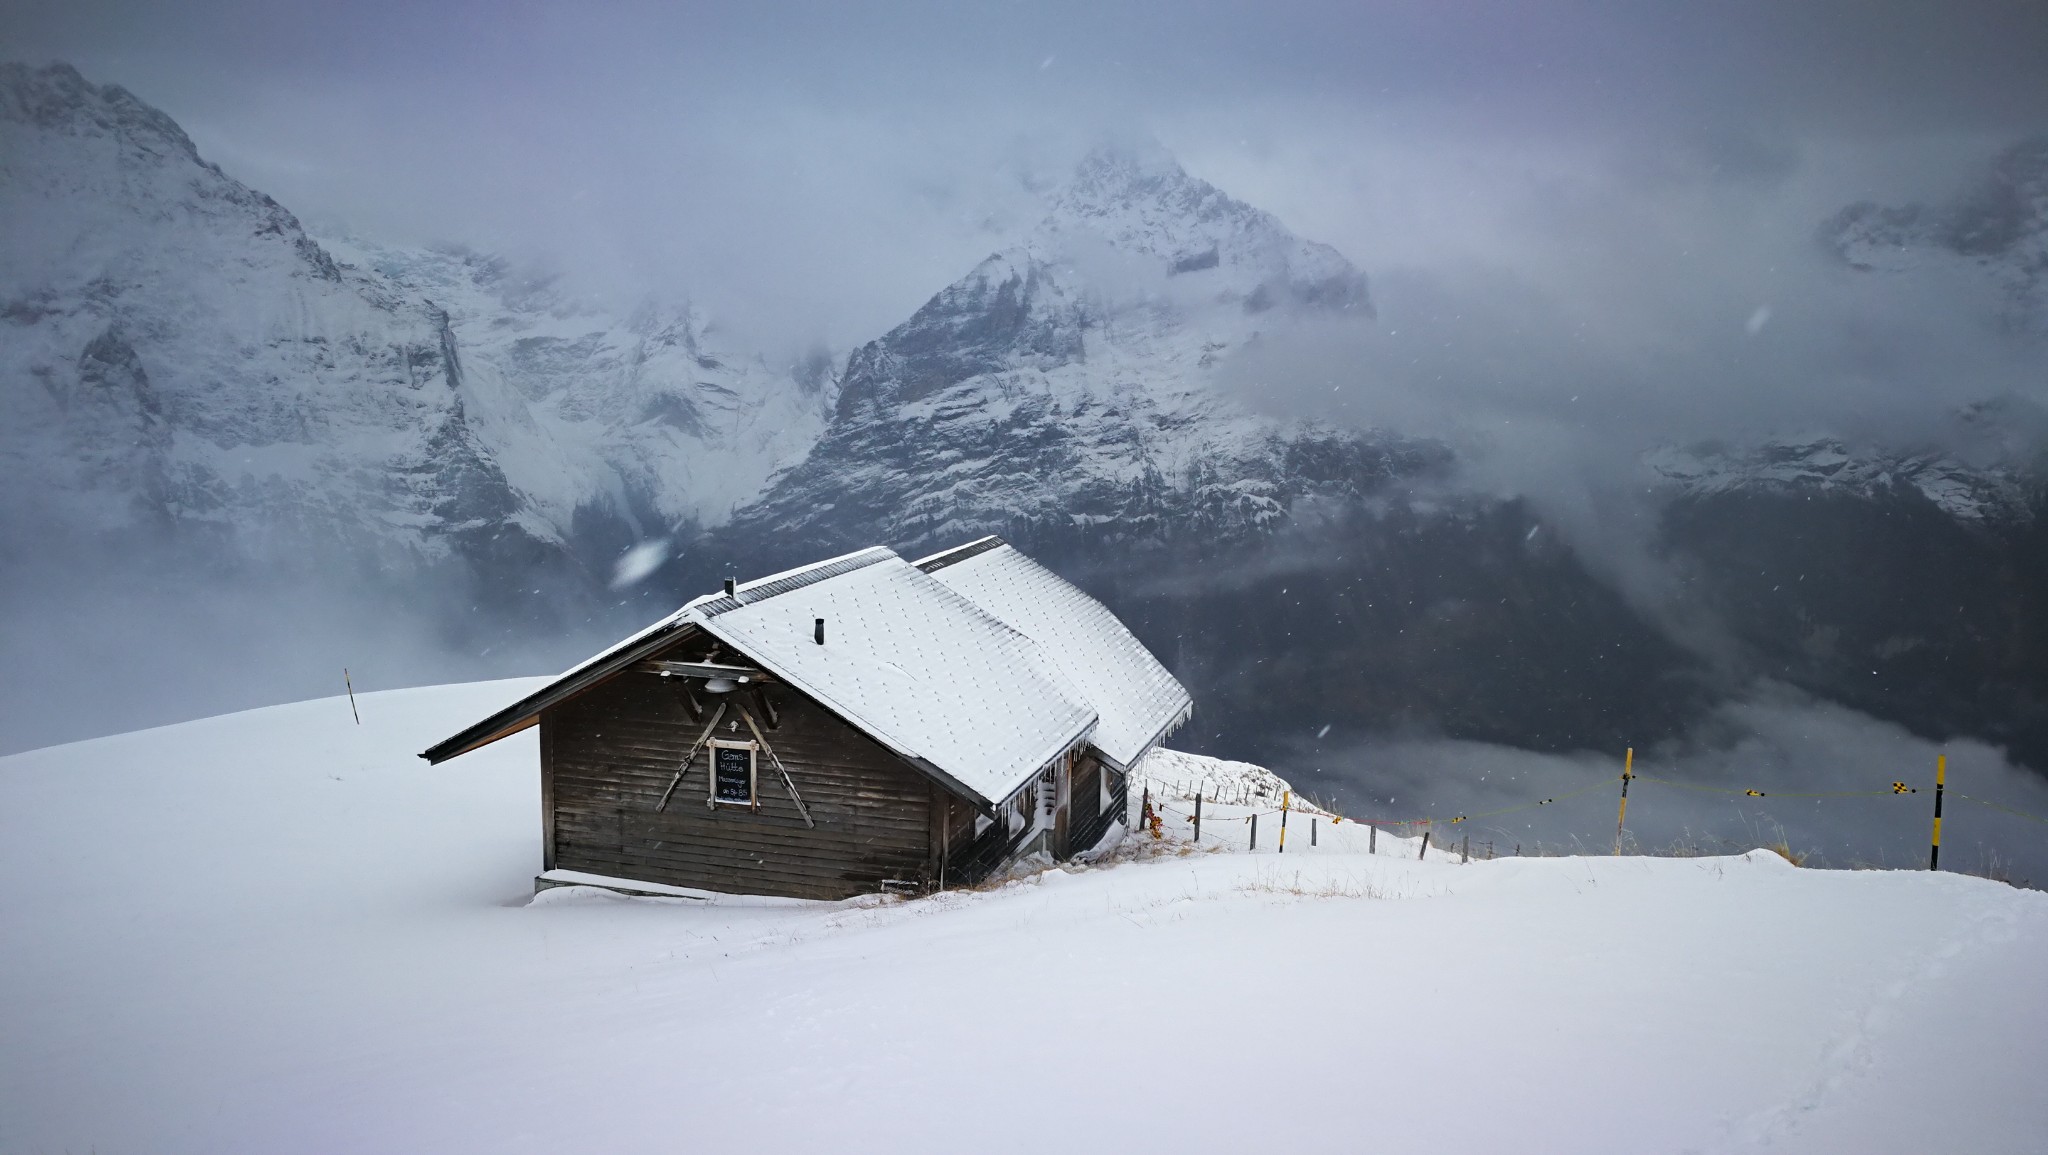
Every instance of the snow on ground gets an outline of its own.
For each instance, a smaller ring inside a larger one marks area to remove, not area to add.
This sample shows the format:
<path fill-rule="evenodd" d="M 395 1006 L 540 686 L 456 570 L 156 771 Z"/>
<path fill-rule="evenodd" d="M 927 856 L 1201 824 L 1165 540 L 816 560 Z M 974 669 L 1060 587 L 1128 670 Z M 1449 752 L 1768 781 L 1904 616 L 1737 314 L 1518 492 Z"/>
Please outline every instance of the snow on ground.
<path fill-rule="evenodd" d="M 1460 864 L 1383 836 L 1378 856 L 1359 853 L 1356 825 L 1310 848 L 1291 826 L 1287 852 L 1234 853 L 1133 836 L 1104 866 L 1047 871 L 1000 887 L 904 902 L 627 899 L 579 887 L 530 896 L 540 826 L 532 733 L 430 770 L 413 753 L 541 683 L 516 681 L 364 695 L 361 727 L 331 698 L 0 758 L 0 1151 L 1043 1151 L 1048 1145 L 1188 1151 L 1356 1151 L 1423 1147 L 1540 1152 L 2016 1152 L 2048 1149 L 2048 1103 L 2034 1084 L 2048 1054 L 2048 896 L 1953 874 L 1799 871 L 1769 853 L 1714 859 L 1536 858 Z"/>

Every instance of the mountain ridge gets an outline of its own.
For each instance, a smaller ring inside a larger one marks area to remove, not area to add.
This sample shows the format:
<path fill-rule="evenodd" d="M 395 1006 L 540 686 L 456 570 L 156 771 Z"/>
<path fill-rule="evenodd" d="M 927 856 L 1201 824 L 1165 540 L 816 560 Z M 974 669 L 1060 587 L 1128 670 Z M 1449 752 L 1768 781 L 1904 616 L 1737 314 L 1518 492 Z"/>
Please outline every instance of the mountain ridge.
<path fill-rule="evenodd" d="M 1099 148 L 1084 158 L 1036 228 L 935 294 L 906 321 L 849 356 L 833 420 L 805 460 L 778 476 L 759 500 L 737 512 L 729 531 L 815 540 L 823 550 L 865 538 L 921 545 L 983 531 L 1055 533 L 1097 527 L 1124 540 L 1160 539 L 1177 531 L 1235 539 L 1279 525 L 1292 502 L 1318 496 L 1361 497 L 1396 477 L 1442 467 L 1450 458 L 1444 447 L 1400 436 L 1257 416 L 1222 387 L 1217 370 L 1226 357 L 1279 336 L 1304 314 L 1373 316 L 1365 277 L 1331 248 L 1295 237 L 1270 216 L 1189 175 L 1164 155 Z"/>
<path fill-rule="evenodd" d="M 184 573 L 194 597 L 220 597 L 248 575 L 384 595 L 364 613 L 410 620 L 471 664 L 419 676 L 479 675 L 497 647 L 530 638 L 559 661 L 734 574 L 758 574 L 879 542 L 910 552 L 1001 532 L 1110 604 L 1196 690 L 1205 714 L 1194 747 L 1242 757 L 1254 743 L 1295 773 L 1317 748 L 1292 734 L 1304 710 L 1350 731 L 1420 728 L 1544 749 L 1601 748 L 1685 734 L 1709 703 L 1770 677 L 1932 733 L 1985 733 L 2048 767 L 2048 672 L 2030 659 L 2048 573 L 2034 410 L 2012 398 L 1973 408 L 1947 451 L 1850 446 L 1827 434 L 1650 453 L 1654 550 L 1724 623 L 1730 646 L 1695 653 L 1593 571 L 1523 498 L 1471 487 L 1449 446 L 1398 432 L 1277 419 L 1246 404 L 1247 363 L 1309 331 L 1371 324 L 1375 305 L 1363 271 L 1147 147 L 1095 150 L 1047 197 L 1044 217 L 843 361 L 777 362 L 736 346 L 688 303 L 611 313 L 486 254 L 309 234 L 289 211 L 205 161 L 169 116 L 67 68 L 0 70 L 0 203 L 8 222 L 0 279 L 0 464 L 16 482 L 0 505 L 0 554 L 11 589 L 72 587 L 87 566 L 154 593 Z M 2031 227 L 1997 233 L 1967 256 L 2000 277 L 2029 269 Z M 1889 228 L 1892 248 L 1933 245 L 1953 233 L 1899 231 L 1930 213 L 1868 209 L 1840 219 Z M 1941 620 L 1936 610 L 1963 589 L 1985 610 Z M 2034 189 L 2023 155 L 1996 188 Z M 73 632 L 105 630 L 95 610 Z"/>

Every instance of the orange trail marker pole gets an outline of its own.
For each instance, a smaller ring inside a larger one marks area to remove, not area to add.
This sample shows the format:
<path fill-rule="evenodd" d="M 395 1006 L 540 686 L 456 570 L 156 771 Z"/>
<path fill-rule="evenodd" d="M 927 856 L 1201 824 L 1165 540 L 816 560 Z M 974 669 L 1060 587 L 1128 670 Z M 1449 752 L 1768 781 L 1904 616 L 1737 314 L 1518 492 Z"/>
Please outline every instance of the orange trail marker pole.
<path fill-rule="evenodd" d="M 1930 872 L 1937 869 L 1941 836 L 1942 806 L 1945 783 L 1945 755 L 1937 755 L 1937 772 L 1929 868 Z"/>
<path fill-rule="evenodd" d="M 1632 777 L 1632 769 L 1633 749 L 1628 747 L 1625 759 L 1625 766 L 1622 781 L 1614 854 L 1620 856 L 1622 849 L 1623 830 L 1627 807 L 1629 783 Z"/>

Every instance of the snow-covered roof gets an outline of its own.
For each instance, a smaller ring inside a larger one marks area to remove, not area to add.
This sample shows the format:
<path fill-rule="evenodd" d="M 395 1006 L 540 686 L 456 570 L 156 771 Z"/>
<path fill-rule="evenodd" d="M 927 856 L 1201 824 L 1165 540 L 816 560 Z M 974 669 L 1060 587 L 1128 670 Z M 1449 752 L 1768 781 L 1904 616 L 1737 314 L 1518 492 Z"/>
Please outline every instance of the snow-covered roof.
<path fill-rule="evenodd" d="M 685 609 L 686 617 L 907 759 L 990 804 L 1000 803 L 1059 754 L 1089 738 L 1097 715 L 1087 699 L 1031 639 L 884 548 L 874 548 L 739 587 L 733 595 L 701 599 Z M 825 645 L 814 641 L 814 620 L 825 618 Z"/>
<path fill-rule="evenodd" d="M 1190 715 L 1192 704 L 1189 694 L 1112 612 L 1090 596 L 993 535 L 919 561 L 914 566 L 1033 641 L 1079 690 L 1100 717 L 1090 743 L 1121 771 Z"/>
<path fill-rule="evenodd" d="M 873 547 L 738 585 L 732 594 L 707 595 L 566 672 L 547 686 L 424 752 L 437 763 L 531 726 L 542 711 L 701 631 L 715 637 L 954 790 L 993 807 L 1062 753 L 1093 738 L 1098 715 L 1092 699 L 1034 639 L 885 548 Z M 826 644 L 816 643 L 814 623 L 825 618 Z"/>

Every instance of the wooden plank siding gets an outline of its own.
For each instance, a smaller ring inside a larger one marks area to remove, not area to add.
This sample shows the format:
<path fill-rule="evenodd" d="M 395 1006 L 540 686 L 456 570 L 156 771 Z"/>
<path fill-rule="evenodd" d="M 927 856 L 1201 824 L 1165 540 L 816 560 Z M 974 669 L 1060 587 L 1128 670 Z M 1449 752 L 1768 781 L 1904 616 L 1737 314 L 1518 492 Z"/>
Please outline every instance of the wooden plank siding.
<path fill-rule="evenodd" d="M 1125 815 L 1127 804 L 1125 776 L 1116 774 L 1104 767 L 1092 752 L 1081 759 L 1074 773 L 1069 831 L 1070 853 L 1079 853 L 1093 848 L 1107 833 L 1112 825 Z M 1101 778 L 1109 774 L 1111 782 L 1110 807 L 1101 807 Z"/>
<path fill-rule="evenodd" d="M 554 733 L 545 723 L 544 713 L 538 741 L 540 757 L 542 825 L 543 871 L 556 870 L 556 831 L 552 745 Z"/>
<path fill-rule="evenodd" d="M 1013 830 L 1011 824 L 999 817 L 979 837 L 972 835 L 973 825 L 970 815 L 967 839 L 954 841 L 944 874 L 946 886 L 970 886 L 982 881 L 1011 861 L 1021 844 L 1037 832 L 1028 829 L 1021 831 Z"/>
<path fill-rule="evenodd" d="M 1006 803 L 993 823 L 976 835 L 976 809 L 831 712 L 786 684 L 763 687 L 779 723 L 772 728 L 750 692 L 744 699 L 792 777 L 816 824 L 807 828 L 765 753 L 759 757 L 755 808 L 708 807 L 709 773 L 707 753 L 700 751 L 663 812 L 654 811 L 683 754 L 702 731 L 704 716 L 693 716 L 682 680 L 627 670 L 543 711 L 540 723 L 544 867 L 723 892 L 831 899 L 876 891 L 888 880 L 948 886 L 974 885 L 1006 866 L 1037 833 L 1034 822 L 1018 831 Z M 1093 847 L 1126 812 L 1125 778 L 1106 769 L 1092 751 L 1062 762 L 1056 790 L 1057 819 L 1047 846 L 1060 860 Z M 717 736 L 743 739 L 751 735 L 731 710 Z M 1101 805 L 1100 780 L 1106 773 L 1112 781 L 1112 805 Z"/>
<path fill-rule="evenodd" d="M 1100 764 L 1091 754 L 1084 753 L 1075 760 L 1070 792 L 1069 833 L 1069 853 L 1077 853 L 1090 849 L 1099 838 L 1099 831 L 1092 839 L 1088 833 L 1101 812 L 1099 794 Z"/>
<path fill-rule="evenodd" d="M 932 882 L 939 863 L 933 843 L 935 791 L 928 779 L 861 732 L 787 686 L 767 687 L 781 724 L 764 731 L 809 809 L 816 828 L 807 828 L 765 754 L 760 757 L 755 809 L 706 805 L 709 783 L 706 756 L 700 752 L 663 812 L 654 810 L 682 755 L 701 732 L 674 681 L 629 671 L 547 711 L 542 718 L 545 788 L 551 798 L 554 867 L 723 892 L 834 899 L 877 890 L 885 880 Z M 743 722 L 736 733 L 721 724 L 720 737 L 747 737 Z M 956 801 L 952 810 L 966 813 L 971 834 L 972 808 Z"/>

